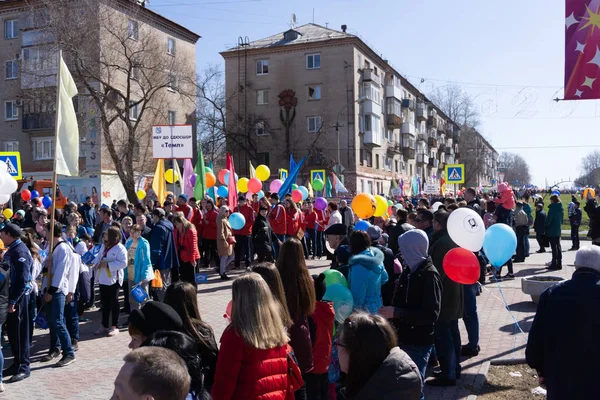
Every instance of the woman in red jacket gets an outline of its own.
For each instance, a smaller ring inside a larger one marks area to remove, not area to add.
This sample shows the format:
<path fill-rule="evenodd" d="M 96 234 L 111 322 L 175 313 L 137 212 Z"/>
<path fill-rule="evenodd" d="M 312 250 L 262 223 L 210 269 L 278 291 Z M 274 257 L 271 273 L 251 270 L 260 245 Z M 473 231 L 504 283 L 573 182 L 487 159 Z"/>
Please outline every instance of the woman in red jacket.
<path fill-rule="evenodd" d="M 206 211 L 203 216 L 202 223 L 202 238 L 203 266 L 209 269 L 211 260 L 214 259 L 217 265 L 219 264 L 219 258 L 217 254 L 217 221 L 218 213 L 215 209 L 212 200 L 207 200 L 206 205 Z"/>
<path fill-rule="evenodd" d="M 255 273 L 248 273 L 237 278 L 232 285 L 232 298 L 231 323 L 225 330 L 221 338 L 221 345 L 211 395 L 214 400 L 244 399 L 277 400 L 285 400 L 288 390 L 287 333 L 281 318 L 280 309 L 273 297 L 267 284 L 261 276 Z"/>
<path fill-rule="evenodd" d="M 287 224 L 287 228 L 286 237 L 297 237 L 298 232 L 301 228 L 302 218 L 301 212 L 299 212 L 297 206 L 292 200 L 288 199 L 285 202 L 286 214 Z"/>
<path fill-rule="evenodd" d="M 174 239 L 180 263 L 180 277 L 182 281 L 190 283 L 196 287 L 195 274 L 197 262 L 200 258 L 200 254 L 198 250 L 198 238 L 196 230 L 193 224 L 189 222 L 186 218 L 180 215 L 176 215 L 173 219 L 174 231 Z"/>

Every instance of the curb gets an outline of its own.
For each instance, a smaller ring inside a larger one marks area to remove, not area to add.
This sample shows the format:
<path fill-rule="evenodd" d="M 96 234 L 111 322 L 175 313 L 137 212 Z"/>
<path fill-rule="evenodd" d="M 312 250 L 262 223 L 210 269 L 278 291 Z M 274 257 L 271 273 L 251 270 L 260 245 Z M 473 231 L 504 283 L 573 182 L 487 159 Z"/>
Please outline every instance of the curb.
<path fill-rule="evenodd" d="M 491 365 L 495 365 L 500 366 L 508 365 L 527 364 L 526 359 L 524 358 L 512 358 L 510 359 L 505 359 L 493 360 L 491 361 Z"/>

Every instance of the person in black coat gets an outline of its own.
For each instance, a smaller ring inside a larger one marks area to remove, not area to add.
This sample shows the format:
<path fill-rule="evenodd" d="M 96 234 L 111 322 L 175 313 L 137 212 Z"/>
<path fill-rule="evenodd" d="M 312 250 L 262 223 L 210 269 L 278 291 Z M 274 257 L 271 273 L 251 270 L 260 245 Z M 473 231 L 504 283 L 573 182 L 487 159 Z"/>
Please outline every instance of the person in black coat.
<path fill-rule="evenodd" d="M 272 245 L 273 241 L 277 241 L 280 245 L 282 244 L 273 232 L 267 218 L 268 208 L 261 204 L 258 215 L 257 215 L 252 228 L 252 239 L 254 251 L 257 255 L 257 261 L 258 263 L 266 261 L 273 262 L 273 249 Z"/>
<path fill-rule="evenodd" d="M 588 215 L 589 219 L 589 230 L 587 236 L 591 238 L 594 244 L 600 244 L 600 208 L 590 190 L 588 190 L 586 202 L 584 209 Z"/>
<path fill-rule="evenodd" d="M 576 200 L 574 203 L 574 207 L 572 213 L 569 217 L 570 224 L 571 228 L 571 234 L 572 246 L 568 251 L 575 251 L 579 250 L 580 243 L 579 234 L 579 228 L 581 224 L 582 218 L 582 212 L 580 208 L 580 203 Z"/>
<path fill-rule="evenodd" d="M 0 336 L 1 334 L 1 329 L 7 319 L 8 311 L 9 300 L 10 268 L 9 264 L 5 261 L 1 261 L 0 264 Z M 0 368 L 3 368 L 4 364 L 4 360 L 3 355 L 1 350 L 0 353 Z M 2 377 L 2 373 L 0 371 L 0 382 L 1 382 Z"/>
<path fill-rule="evenodd" d="M 410 230 L 416 228 L 408 223 L 407 222 L 408 212 L 404 209 L 399 209 L 396 213 L 397 218 L 397 222 L 395 226 L 390 230 L 388 246 L 391 250 L 395 256 L 398 252 L 398 239 L 401 235 Z"/>
<path fill-rule="evenodd" d="M 371 226 L 367 229 L 367 233 L 371 239 L 372 246 L 378 248 L 384 255 L 384 266 L 389 278 L 387 282 L 383 285 L 381 290 L 383 305 L 390 305 L 392 299 L 394 288 L 394 283 L 398 276 L 394 270 L 394 253 L 388 248 L 382 245 L 380 242 L 382 234 L 382 229 L 377 226 Z"/>
<path fill-rule="evenodd" d="M 526 352 L 526 362 L 538 372 L 540 384 L 547 386 L 547 400 L 570 399 L 600 399 L 600 387 L 596 381 L 600 373 L 600 365 L 596 362 L 600 357 L 600 314 L 597 309 L 600 302 L 600 246 L 591 245 L 583 248 L 577 252 L 575 259 L 575 271 L 571 279 L 551 287 L 542 293 L 529 334 Z"/>
<path fill-rule="evenodd" d="M 543 253 L 547 250 L 544 248 L 548 246 L 548 240 L 545 234 L 546 214 L 544 210 L 544 206 L 543 202 L 538 202 L 536 205 L 536 216 L 534 224 L 534 230 L 536 234 L 536 239 L 540 247 L 540 249 L 535 253 Z"/>

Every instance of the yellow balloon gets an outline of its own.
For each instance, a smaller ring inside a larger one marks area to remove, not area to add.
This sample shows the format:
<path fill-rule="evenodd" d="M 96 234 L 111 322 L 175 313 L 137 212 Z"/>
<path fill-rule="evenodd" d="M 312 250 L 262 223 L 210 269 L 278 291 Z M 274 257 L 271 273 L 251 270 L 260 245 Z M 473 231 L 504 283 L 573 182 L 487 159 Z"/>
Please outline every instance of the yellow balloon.
<path fill-rule="evenodd" d="M 590 193 L 592 197 L 595 197 L 595 190 L 591 188 L 585 188 L 583 192 L 583 197 L 586 198 L 587 198 L 588 191 Z"/>
<path fill-rule="evenodd" d="M 12 209 L 8 208 L 7 208 L 3 210 L 3 214 L 6 219 L 8 219 L 12 218 L 13 214 L 13 213 Z"/>
<path fill-rule="evenodd" d="M 237 183 L 237 187 L 238 191 L 242 193 L 246 193 L 248 190 L 248 185 L 249 179 L 244 177 L 242 178 L 240 178 Z"/>
<path fill-rule="evenodd" d="M 179 177 L 177 173 L 172 169 L 168 169 L 165 173 L 164 177 L 167 182 L 171 184 L 178 181 L 179 179 Z"/>
<path fill-rule="evenodd" d="M 144 190 L 140 189 L 141 190 L 138 190 L 136 194 L 139 200 L 143 200 L 146 196 L 146 192 Z"/>
<path fill-rule="evenodd" d="M 374 215 L 376 217 L 380 217 L 386 214 L 387 213 L 387 209 L 388 207 L 386 199 L 382 196 L 378 195 L 375 195 L 376 205 L 376 209 Z"/>
<path fill-rule="evenodd" d="M 259 180 L 264 182 L 265 181 L 269 179 L 270 175 L 270 170 L 268 166 L 260 164 L 256 169 L 256 176 Z"/>

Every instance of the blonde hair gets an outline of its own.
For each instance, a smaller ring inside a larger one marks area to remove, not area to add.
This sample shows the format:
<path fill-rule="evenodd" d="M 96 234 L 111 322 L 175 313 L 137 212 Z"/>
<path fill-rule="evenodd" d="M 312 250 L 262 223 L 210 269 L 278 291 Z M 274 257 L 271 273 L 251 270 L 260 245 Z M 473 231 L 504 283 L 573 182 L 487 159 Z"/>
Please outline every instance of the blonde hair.
<path fill-rule="evenodd" d="M 251 272 L 238 277 L 232 284 L 232 327 L 245 343 L 257 349 L 271 349 L 285 345 L 289 340 L 281 315 L 280 307 L 274 298 L 269 287 L 266 282 L 259 274 Z"/>

